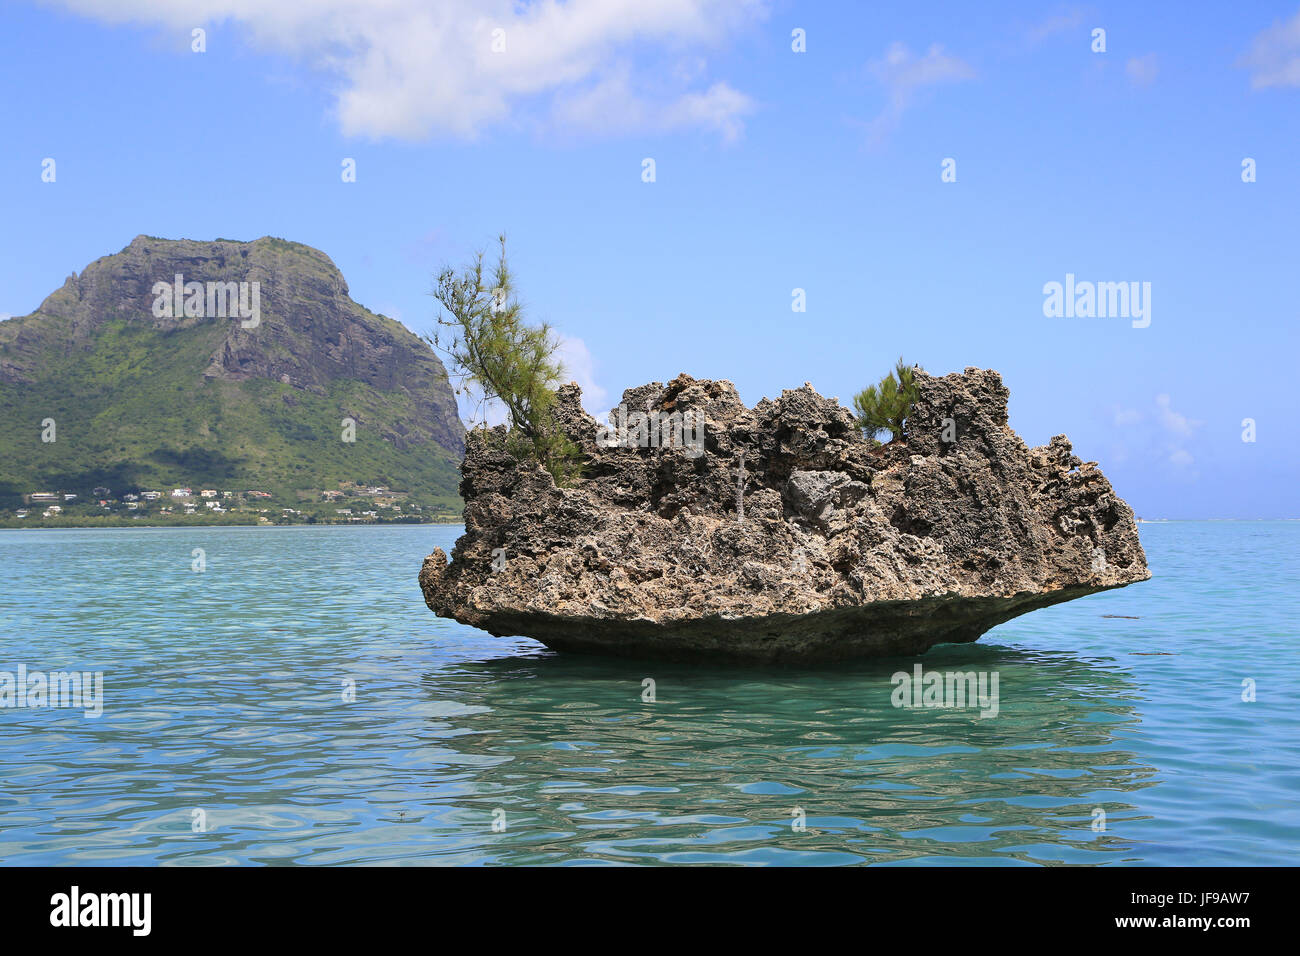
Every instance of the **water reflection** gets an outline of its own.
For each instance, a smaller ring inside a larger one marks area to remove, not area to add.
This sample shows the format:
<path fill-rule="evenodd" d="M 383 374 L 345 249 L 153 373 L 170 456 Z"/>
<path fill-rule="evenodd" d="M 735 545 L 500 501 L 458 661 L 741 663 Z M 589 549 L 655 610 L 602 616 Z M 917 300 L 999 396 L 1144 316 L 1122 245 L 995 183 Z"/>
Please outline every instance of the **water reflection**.
<path fill-rule="evenodd" d="M 469 708 L 448 745 L 478 762 L 472 786 L 456 802 L 452 818 L 468 827 L 486 827 L 497 809 L 505 813 L 506 830 L 487 842 L 488 858 L 503 862 L 540 862 L 574 858 L 615 862 L 897 862 L 968 859 L 1084 864 L 1120 860 L 1133 843 L 1092 827 L 1095 809 L 1104 809 L 1108 826 L 1140 817 L 1124 795 L 1152 784 L 1156 772 L 1124 745 L 1124 729 L 1137 722 L 1138 691 L 1126 671 L 1112 661 L 977 645 L 937 650 L 924 658 L 926 670 L 992 671 L 999 674 L 1000 713 L 980 719 L 978 709 L 899 709 L 891 705 L 891 674 L 913 667 L 910 660 L 868 662 L 829 670 L 738 671 L 539 654 L 478 662 L 461 662 L 428 677 L 431 692 Z M 655 702 L 642 701 L 644 678 L 654 679 Z M 793 828 L 796 807 L 806 813 L 806 831 Z"/>

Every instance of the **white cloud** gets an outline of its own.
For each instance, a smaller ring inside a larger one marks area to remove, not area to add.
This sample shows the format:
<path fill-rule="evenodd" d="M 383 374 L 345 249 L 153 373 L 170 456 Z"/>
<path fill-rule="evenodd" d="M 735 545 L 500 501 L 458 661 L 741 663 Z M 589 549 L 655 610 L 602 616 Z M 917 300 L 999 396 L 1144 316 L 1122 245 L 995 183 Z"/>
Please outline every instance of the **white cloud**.
<path fill-rule="evenodd" d="M 564 379 L 578 383 L 582 391 L 582 404 L 587 411 L 599 420 L 603 419 L 610 409 L 604 404 L 608 394 L 606 390 L 595 382 L 595 362 L 584 341 L 580 338 L 561 336 L 559 356 L 564 368 Z"/>
<path fill-rule="evenodd" d="M 764 0 L 544 0 L 526 5 L 509 0 L 198 0 L 58 0 L 71 10 L 111 22 L 139 22 L 187 32 L 193 27 L 235 20 L 258 48 L 293 57 L 338 79 L 336 105 L 338 121 L 346 135 L 417 140 L 440 134 L 470 139 L 495 125 L 542 128 L 558 125 L 618 132 L 704 128 L 734 140 L 754 103 L 722 80 L 709 81 L 700 51 L 716 47 L 747 23 L 766 14 Z M 494 40 L 504 42 L 503 51 L 493 52 Z"/>
<path fill-rule="evenodd" d="M 1300 87 L 1300 11 L 1289 20 L 1276 22 L 1253 39 L 1250 51 L 1239 60 L 1238 65 L 1251 69 L 1251 87 L 1258 89 L 1273 87 Z"/>
<path fill-rule="evenodd" d="M 509 414 L 504 404 L 495 398 L 485 401 L 483 389 L 475 384 L 452 374 L 448 365 L 448 372 L 457 403 L 459 416 L 468 429 L 483 426 L 491 427 L 509 422 Z"/>
<path fill-rule="evenodd" d="M 974 77 L 975 70 L 959 58 L 944 53 L 942 46 L 934 43 L 923 56 L 915 56 L 903 42 L 895 42 L 888 49 L 883 57 L 870 63 L 867 70 L 886 91 L 886 106 L 878 116 L 867 124 L 869 140 L 876 144 L 898 127 L 903 114 L 915 101 L 919 93 L 929 87 L 965 81 Z"/>
<path fill-rule="evenodd" d="M 1170 395 L 1163 393 L 1155 396 L 1153 413 L 1149 415 L 1137 409 L 1116 408 L 1113 413 L 1113 425 L 1124 432 L 1116 446 L 1124 452 L 1116 458 L 1128 458 L 1131 451 L 1134 458 L 1154 463 L 1162 461 L 1184 472 L 1183 477 L 1195 479 L 1196 475 L 1187 471 L 1196 461 L 1187 445 L 1193 441 L 1204 422 L 1190 418 L 1174 409 Z"/>
<path fill-rule="evenodd" d="M 1140 57 L 1129 58 L 1126 64 L 1126 72 L 1131 81 L 1137 86 L 1149 86 L 1155 81 L 1158 71 L 1157 57 L 1153 52 Z"/>
<path fill-rule="evenodd" d="M 609 393 L 595 381 L 595 362 L 584 340 L 574 337 L 560 336 L 559 358 L 563 366 L 562 383 L 576 382 L 582 390 L 582 403 L 585 410 L 599 420 L 604 420 L 610 408 L 604 404 Z M 460 416 L 469 426 L 485 423 L 490 427 L 509 421 L 508 411 L 498 399 L 484 402 L 482 390 L 476 386 L 453 380 Z"/>
<path fill-rule="evenodd" d="M 1079 27 L 1082 22 L 1082 11 L 1073 9 L 1051 17 L 1031 27 L 1027 32 L 1027 39 L 1031 45 L 1036 45 L 1051 36 L 1061 32 Z"/>
<path fill-rule="evenodd" d="M 1191 437 L 1203 422 L 1192 420 L 1172 409 L 1170 396 L 1166 394 L 1156 395 L 1157 417 L 1159 422 L 1167 431 L 1176 436 L 1183 437 Z"/>
<path fill-rule="evenodd" d="M 628 66 L 622 64 L 593 85 L 557 102 L 552 113 L 555 127 L 590 133 L 662 132 L 691 127 L 708 129 L 718 133 L 727 141 L 735 141 L 743 130 L 743 117 L 754 111 L 753 100 L 724 82 L 718 82 L 701 92 L 688 92 L 664 102 L 638 93 Z"/>

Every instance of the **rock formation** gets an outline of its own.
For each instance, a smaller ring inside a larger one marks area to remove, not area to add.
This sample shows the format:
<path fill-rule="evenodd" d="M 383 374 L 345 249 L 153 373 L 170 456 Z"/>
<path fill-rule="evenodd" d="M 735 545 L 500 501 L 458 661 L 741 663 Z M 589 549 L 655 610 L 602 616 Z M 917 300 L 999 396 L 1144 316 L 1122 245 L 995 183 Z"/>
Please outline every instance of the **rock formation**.
<path fill-rule="evenodd" d="M 558 419 L 586 456 L 585 472 L 571 487 L 559 488 L 537 463 L 517 461 L 501 447 L 503 430 L 471 433 L 461 474 L 466 528 L 448 560 L 440 549 L 426 558 L 418 579 L 430 610 L 497 635 L 527 635 L 557 650 L 677 659 L 793 663 L 921 653 L 937 643 L 975 641 L 987 630 L 1028 611 L 1150 578 L 1131 512 L 1096 466 L 1075 456 L 1065 435 L 1029 449 L 1007 425 L 1007 392 L 997 371 L 971 369 L 939 378 L 917 371 L 918 396 L 902 440 L 876 446 L 861 435 L 850 411 L 806 385 L 747 409 L 730 383 L 681 377 L 625 391 L 622 406 L 664 427 L 610 434 L 582 410 L 576 384 L 560 389 Z M 668 440 L 676 414 L 702 424 L 702 446 Z"/>

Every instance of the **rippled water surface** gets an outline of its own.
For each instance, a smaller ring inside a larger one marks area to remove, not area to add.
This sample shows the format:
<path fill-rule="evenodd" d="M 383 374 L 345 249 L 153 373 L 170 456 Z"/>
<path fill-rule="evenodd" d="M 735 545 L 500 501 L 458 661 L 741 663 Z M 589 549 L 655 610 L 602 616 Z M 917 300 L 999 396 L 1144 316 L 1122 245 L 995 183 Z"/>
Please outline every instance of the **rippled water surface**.
<path fill-rule="evenodd" d="M 1152 523 L 1140 527 L 1155 579 L 1031 614 L 995 629 L 974 645 L 936 649 L 921 659 L 926 670 L 997 673 L 999 713 L 982 718 L 978 709 L 895 708 L 891 676 L 914 662 L 895 660 L 816 670 L 725 669 L 557 656 L 524 639 L 499 639 L 434 617 L 424 607 L 415 578 L 423 554 L 453 542 L 460 528 L 427 526 L 0 531 L 0 671 L 103 671 L 105 712 L 96 720 L 70 709 L 0 709 L 0 860 L 7 864 L 670 863 L 787 864 L 1300 864 L 1300 754 L 1296 586 L 1300 578 L 1300 523 Z M 206 571 L 192 571 L 195 548 L 205 551 Z M 1256 701 L 1242 701 L 1245 680 L 1254 681 Z M 643 700 L 645 678 L 654 680 L 655 701 Z"/>

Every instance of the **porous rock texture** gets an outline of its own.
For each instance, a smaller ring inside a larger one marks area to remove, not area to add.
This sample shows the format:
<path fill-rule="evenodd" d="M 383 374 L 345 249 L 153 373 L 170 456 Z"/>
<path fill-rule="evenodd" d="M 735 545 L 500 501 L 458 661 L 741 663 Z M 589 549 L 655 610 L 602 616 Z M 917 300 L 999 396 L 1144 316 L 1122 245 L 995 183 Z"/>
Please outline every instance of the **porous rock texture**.
<path fill-rule="evenodd" d="M 1007 425 L 1008 392 L 996 371 L 971 368 L 941 377 L 915 371 L 919 395 L 901 439 L 877 446 L 862 436 L 850 411 L 807 385 L 747 409 L 731 383 L 680 376 L 666 386 L 656 383 L 625 391 L 623 406 L 661 416 L 691 411 L 703 418 L 703 454 L 689 447 L 602 447 L 596 420 L 582 411 L 577 385 L 560 388 L 556 417 L 587 458 L 582 478 L 561 489 L 537 463 L 516 461 L 502 446 L 501 433 L 471 433 L 461 473 L 466 525 L 449 561 L 439 548 L 426 558 L 418 578 L 430 610 L 497 635 L 527 635 L 557 650 L 668 659 L 796 664 L 921 653 L 937 643 L 974 641 L 990 628 L 1032 610 L 1150 578 L 1132 513 L 1093 462 L 1081 462 L 1064 435 L 1031 449 Z M 743 483 L 743 518 L 736 503 Z"/>

